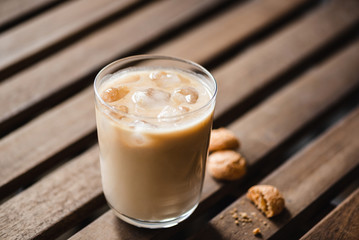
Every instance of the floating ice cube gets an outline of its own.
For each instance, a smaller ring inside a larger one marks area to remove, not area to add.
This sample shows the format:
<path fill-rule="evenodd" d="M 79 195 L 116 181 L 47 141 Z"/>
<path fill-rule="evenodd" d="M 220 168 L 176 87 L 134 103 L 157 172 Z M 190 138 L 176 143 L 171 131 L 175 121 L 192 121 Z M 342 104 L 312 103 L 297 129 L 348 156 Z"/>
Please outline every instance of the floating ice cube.
<path fill-rule="evenodd" d="M 109 88 L 104 91 L 103 91 L 102 95 L 102 99 L 106 102 L 112 102 L 117 101 L 124 97 L 129 93 L 129 89 L 125 86 L 119 86 L 121 87 L 113 88 L 114 87 Z"/>
<path fill-rule="evenodd" d="M 143 120 L 135 120 L 128 125 L 132 128 L 139 129 L 143 129 L 156 128 L 157 126 L 153 124 Z"/>
<path fill-rule="evenodd" d="M 114 110 L 115 111 L 111 111 L 110 114 L 114 117 L 118 119 L 122 119 L 124 118 L 126 113 L 128 113 L 128 107 L 124 105 L 118 105 L 114 104 L 111 106 Z"/>
<path fill-rule="evenodd" d="M 124 105 L 118 105 L 120 106 L 115 105 L 115 107 L 114 105 L 115 109 L 120 111 L 124 113 L 128 113 L 128 107 Z"/>
<path fill-rule="evenodd" d="M 165 88 L 169 88 L 177 86 L 182 83 L 187 83 L 190 81 L 189 80 L 180 75 L 175 74 L 175 73 L 160 71 L 155 71 L 157 72 L 152 72 L 149 77 L 155 82 L 158 87 Z"/>
<path fill-rule="evenodd" d="M 186 103 L 193 104 L 197 102 L 198 98 L 199 95 L 197 90 L 195 88 L 191 87 L 184 87 L 180 88 L 177 88 L 172 95 L 172 98 L 175 103 L 179 104 Z"/>
<path fill-rule="evenodd" d="M 149 89 L 135 91 L 133 95 L 132 96 L 132 101 L 138 106 L 142 108 L 147 108 L 145 109 L 152 108 L 161 107 L 167 105 L 170 99 L 171 95 L 170 93 L 157 89 L 151 88 L 147 88 Z"/>
<path fill-rule="evenodd" d="M 171 106 L 167 105 L 169 106 L 165 106 L 162 110 L 157 116 L 157 118 L 161 121 L 177 121 L 181 118 L 176 118 L 176 117 L 189 111 L 189 108 L 184 106 L 175 107 Z M 169 118 L 171 119 L 166 119 Z"/>

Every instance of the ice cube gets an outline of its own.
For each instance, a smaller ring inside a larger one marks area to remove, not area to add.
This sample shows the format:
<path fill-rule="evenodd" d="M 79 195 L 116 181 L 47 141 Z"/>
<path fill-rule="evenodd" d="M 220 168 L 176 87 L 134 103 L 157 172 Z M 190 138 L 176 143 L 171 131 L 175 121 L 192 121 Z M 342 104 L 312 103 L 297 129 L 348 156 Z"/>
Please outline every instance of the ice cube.
<path fill-rule="evenodd" d="M 199 95 L 197 90 L 195 88 L 191 87 L 184 87 L 180 88 L 177 88 L 172 95 L 172 98 L 174 102 L 178 104 L 185 103 L 193 104 L 197 102 L 198 98 Z"/>
<path fill-rule="evenodd" d="M 151 139 L 146 133 L 141 131 L 141 130 L 157 128 L 157 126 L 153 124 L 143 120 L 134 120 L 128 125 L 133 129 L 134 129 L 127 139 L 126 140 L 129 145 L 138 147 L 139 146 L 143 147 L 147 147 L 151 146 Z"/>
<path fill-rule="evenodd" d="M 116 110 L 110 114 L 112 115 L 112 116 L 118 119 L 123 119 L 125 117 L 123 113 L 128 113 L 128 107 L 123 105 L 113 105 L 112 108 Z"/>
<path fill-rule="evenodd" d="M 135 120 L 128 125 L 132 128 L 138 129 L 142 129 L 147 128 L 145 129 L 152 128 L 156 128 L 157 126 L 153 124 L 143 120 Z"/>
<path fill-rule="evenodd" d="M 111 87 L 102 92 L 102 99 L 106 102 L 112 102 L 117 101 L 124 97 L 129 93 L 129 89 L 125 86 L 121 86 L 116 88 Z"/>
<path fill-rule="evenodd" d="M 148 108 L 152 108 L 159 107 L 167 105 L 170 99 L 171 95 L 170 93 L 157 89 L 151 88 L 147 88 L 149 89 L 135 91 L 133 95 L 132 96 L 132 101 L 136 104 L 136 108 L 137 106 L 148 109 Z"/>
<path fill-rule="evenodd" d="M 181 118 L 175 118 L 175 116 L 178 116 L 185 113 L 189 111 L 189 108 L 184 106 L 175 107 L 171 106 L 167 105 L 169 106 L 165 106 L 162 110 L 157 116 L 157 118 L 161 121 L 177 121 Z M 170 118 L 171 119 L 166 119 L 166 118 Z"/>
<path fill-rule="evenodd" d="M 155 81 L 156 85 L 161 88 L 169 88 L 177 86 L 182 83 L 187 83 L 190 81 L 189 80 L 181 76 L 174 73 L 162 71 L 158 71 L 154 72 L 151 72 L 149 77 L 154 81 Z"/>
<path fill-rule="evenodd" d="M 120 106 L 115 106 L 116 109 L 124 113 L 128 113 L 128 107 L 124 105 L 118 105 Z"/>

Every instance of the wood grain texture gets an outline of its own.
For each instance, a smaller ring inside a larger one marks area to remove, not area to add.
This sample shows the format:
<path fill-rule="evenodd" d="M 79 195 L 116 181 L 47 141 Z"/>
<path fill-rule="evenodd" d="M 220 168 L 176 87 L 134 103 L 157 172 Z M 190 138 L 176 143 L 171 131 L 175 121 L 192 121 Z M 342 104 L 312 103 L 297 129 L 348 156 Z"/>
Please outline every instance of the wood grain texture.
<path fill-rule="evenodd" d="M 322 112 L 327 109 L 347 93 L 354 87 L 359 85 L 357 75 L 359 70 L 355 64 L 359 59 L 359 42 L 358 42 L 326 63 L 322 66 L 318 67 L 279 92 L 274 96 L 234 123 L 230 127 L 241 140 L 243 146 L 241 151 L 247 158 L 249 167 L 261 161 L 262 158 L 272 150 L 283 144 L 289 137 L 312 120 Z M 101 237 L 108 239 L 115 239 L 119 236 L 127 236 L 122 239 L 131 239 L 132 233 L 138 239 L 147 239 L 149 232 L 144 230 L 138 231 L 132 231 L 128 229 L 127 224 L 114 218 L 109 211 L 71 238 L 74 239 L 97 239 Z M 226 185 L 214 180 L 206 174 L 201 202 L 210 197 Z M 149 230 L 153 233 L 161 234 L 155 231 Z M 322 94 L 317 94 L 319 88 Z M 206 235 L 211 240 L 210 235 Z"/>
<path fill-rule="evenodd" d="M 194 61 L 202 63 L 208 61 L 215 56 L 232 46 L 242 41 L 287 14 L 291 11 L 307 1 L 303 0 L 288 1 L 269 0 L 265 1 L 250 1 L 240 4 L 225 12 L 219 16 L 211 20 L 206 22 L 199 28 L 193 29 L 178 37 L 169 44 L 163 45 L 151 51 L 151 53 L 176 56 L 182 58 L 188 58 Z"/>
<path fill-rule="evenodd" d="M 32 136 L 39 136 L 37 141 L 32 141 L 32 137 L 24 138 L 23 135 L 30 135 L 23 132 L 25 131 L 16 131 L 19 133 L 8 140 L 2 141 L 0 145 L 2 145 L 4 150 L 5 156 L 1 162 L 2 166 L 9 165 L 5 170 L 1 172 L 2 178 L 2 185 L 6 185 L 11 181 L 35 166 L 60 150 L 61 147 L 70 146 L 74 139 L 82 137 L 90 132 L 91 126 L 95 127 L 94 123 L 87 125 L 77 125 L 76 128 L 79 131 L 69 131 L 70 129 L 63 130 L 55 125 L 58 123 L 52 119 L 47 121 L 46 117 L 44 121 L 40 120 L 39 126 L 44 125 L 52 133 L 56 135 L 58 131 L 61 131 L 60 135 L 66 132 L 73 137 L 71 138 L 64 138 L 69 140 L 66 142 L 53 143 L 48 141 L 42 144 L 46 144 L 46 151 L 41 150 L 41 148 L 34 152 L 34 155 L 30 155 L 26 152 L 37 146 L 47 139 L 46 132 L 41 132 L 41 134 L 39 129 L 30 131 Z M 70 112 L 72 108 L 74 118 L 80 112 L 88 113 L 92 111 L 92 106 L 84 104 L 83 107 L 76 110 L 76 105 L 73 105 L 73 107 L 70 102 L 64 107 Z M 67 118 L 67 115 L 62 113 L 60 111 L 56 114 L 56 118 L 64 124 L 70 124 L 71 119 Z M 84 91 L 83 102 L 92 102 L 91 97 L 91 88 Z M 19 160 L 16 164 L 20 165 L 12 166 L 11 161 L 14 157 L 17 159 L 23 159 L 26 164 L 18 164 L 23 161 Z M 13 142 L 19 142 L 23 145 L 27 146 L 29 148 L 23 148 L 19 151 L 15 148 L 16 144 Z M 26 127 L 26 129 L 30 129 L 34 127 L 31 125 Z M 61 138 L 55 138 L 54 141 L 61 141 Z M 15 146 L 11 149 L 5 146 Z M 82 118 L 81 114 L 76 117 Z M 37 155 L 36 162 L 34 164 L 35 159 Z M 192 53 L 188 52 L 189 56 Z"/>
<path fill-rule="evenodd" d="M 349 196 L 349 197 L 336 208 L 327 216 L 323 219 L 306 234 L 300 240 L 324 240 L 328 239 L 345 240 L 357 240 L 359 235 L 359 189 L 358 189 Z"/>
<path fill-rule="evenodd" d="M 98 149 L 97 145 L 86 152 L 48 175 L 26 190 L 22 192 L 0 206 L 0 239 L 52 239 L 57 235 L 69 228 L 74 223 L 81 221 L 87 213 L 87 205 L 91 205 L 92 210 L 96 205 L 96 201 L 102 193 L 98 156 Z M 83 210 L 80 213 L 79 209 Z"/>
<path fill-rule="evenodd" d="M 0 144 L 1 159 L 0 160 L 0 196 L 3 197 L 7 194 L 9 185 L 16 181 L 24 182 L 21 178 L 28 178 L 29 171 L 35 168 L 39 168 L 42 163 L 58 152 L 72 144 L 95 130 L 95 116 L 93 102 L 93 93 L 88 89 L 71 99 L 71 101 L 65 102 L 53 108 L 16 131 L 9 135 L 1 139 Z M 20 186 L 15 184 L 15 188 Z"/>
<path fill-rule="evenodd" d="M 15 65 L 17 62 L 34 55 L 39 52 L 59 42 L 105 18 L 113 14 L 135 2 L 135 0 L 125 0 L 121 1 L 107 0 L 102 1 L 90 0 L 85 1 L 70 1 L 61 5 L 22 24 L 0 35 L 0 50 L 1 54 L 0 63 L 0 72 L 12 65 Z"/>
<path fill-rule="evenodd" d="M 80 93 L 82 99 L 79 104 L 72 104 L 70 99 L 61 110 L 52 110 L 54 118 L 41 117 L 33 122 L 39 122 L 35 125 L 31 124 L 11 135 L 11 138 L 6 138 L 0 142 L 0 146 L 3 150 L 3 157 L 0 162 L 0 166 L 8 166 L 0 172 L 1 177 L 1 185 L 0 189 L 7 186 L 23 174 L 25 174 L 39 164 L 55 154 L 63 148 L 70 146 L 75 140 L 83 137 L 95 130 L 95 125 L 94 121 L 88 121 L 83 125 L 78 122 L 74 125 L 71 123 L 77 119 L 84 119 L 83 116 L 88 116 L 93 110 L 91 105 L 83 103 L 92 102 L 92 89 L 89 88 Z M 266 51 L 273 48 L 273 43 L 279 42 L 279 46 L 275 48 L 278 52 L 283 41 L 287 41 L 287 45 L 300 34 L 304 34 L 307 32 L 315 32 L 320 25 L 327 24 L 327 13 L 315 19 L 318 24 L 312 24 L 312 21 L 307 21 L 317 15 L 318 11 L 315 12 L 302 20 L 297 24 L 301 27 L 294 28 L 298 31 L 288 30 L 280 33 L 258 49 L 253 48 L 253 54 L 241 59 L 243 61 L 249 59 L 245 69 L 258 75 L 252 74 L 252 78 L 240 78 L 241 86 L 246 86 L 247 92 L 242 91 L 243 87 L 239 88 L 242 94 L 238 95 L 231 86 L 238 85 L 235 78 L 225 79 L 227 78 L 219 79 L 219 86 L 228 86 L 220 88 L 219 94 L 226 92 L 227 99 L 223 99 L 219 98 L 217 102 L 218 106 L 228 107 L 225 103 L 230 99 L 237 99 L 238 103 L 243 100 L 242 96 L 253 94 L 257 88 L 253 87 L 253 79 L 261 79 L 267 68 L 262 71 L 255 71 L 258 62 L 252 61 L 254 55 L 261 51 Z M 327 34 L 318 35 L 311 43 L 305 44 L 312 47 L 298 47 L 295 53 L 288 53 L 286 57 L 281 51 L 282 57 L 278 62 L 282 62 L 282 65 L 274 65 L 267 71 L 272 71 L 281 72 L 284 63 L 287 68 L 291 66 L 291 62 L 298 61 L 295 57 L 301 58 L 307 53 L 314 50 L 320 44 L 310 45 L 318 42 L 323 44 L 327 40 L 336 33 L 340 33 L 345 23 L 341 24 L 340 18 L 335 18 L 336 14 L 332 14 L 336 22 L 336 26 L 343 26 L 338 28 L 333 27 L 331 31 L 327 30 Z M 238 73 L 236 68 L 231 67 L 222 69 L 215 71 L 230 76 L 236 76 Z M 53 138 L 51 142 L 47 140 L 49 134 L 64 136 L 63 138 Z M 62 126 L 73 125 L 73 128 L 58 128 L 59 122 Z M 72 112 L 71 118 L 67 118 L 67 114 L 63 114 L 63 111 Z M 326 12 L 332 13 L 332 6 L 326 6 Z M 18 150 L 16 143 L 26 146 Z M 171 49 L 171 41 L 164 48 Z M 47 126 L 47 131 L 42 131 L 41 126 Z M 37 149 L 31 154 L 27 153 L 32 149 Z M 47 146 L 44 148 L 37 148 L 38 145 Z M 186 53 L 190 56 L 194 51 Z M 15 163 L 11 159 L 19 159 Z M 324 11 L 320 8 L 319 13 Z M 37 140 L 33 141 L 35 135 Z M 275 50 L 271 53 L 275 55 Z M 223 107 L 218 109 L 223 111 Z M 173 53 L 168 50 L 167 53 Z M 237 62 L 238 58 L 233 61 Z M 337 11 L 341 11 L 340 7 Z M 285 39 L 280 41 L 277 39 Z M 185 41 L 182 45 L 186 45 Z M 260 57 L 258 61 L 262 61 Z M 291 57 L 291 61 L 287 60 Z"/>
<path fill-rule="evenodd" d="M 220 115 L 230 107 L 238 103 L 240 98 L 241 102 L 247 99 L 256 92 L 265 88 L 274 81 L 274 79 L 290 69 L 317 50 L 330 42 L 342 32 L 351 27 L 359 21 L 359 1 L 338 1 L 330 1 L 309 13 L 306 16 L 287 26 L 278 33 L 240 54 L 231 61 L 217 69 L 213 73 L 218 82 L 219 92 L 217 97 L 218 103 L 216 106 L 216 116 Z M 233 87 L 234 83 L 239 87 Z"/>
<path fill-rule="evenodd" d="M 116 21 L 102 29 L 91 34 L 86 38 L 74 44 L 36 64 L 29 69 L 23 71 L 6 80 L 0 84 L 0 101 L 5 104 L 0 104 L 0 122 L 7 120 L 15 115 L 56 92 L 97 70 L 122 55 L 174 28 L 212 7 L 218 5 L 218 0 L 186 0 L 182 1 L 156 1 L 122 19 Z M 94 79 L 88 79 L 90 83 Z"/>
<path fill-rule="evenodd" d="M 47 5 L 54 2 L 56 2 L 59 0 L 33 0 L 29 1 L 19 0 L 2 0 L 0 3 L 0 27 L 18 18 L 29 13 L 37 10 L 37 9 Z"/>
<path fill-rule="evenodd" d="M 218 236 L 216 239 L 238 239 L 239 236 L 246 236 L 246 239 L 258 239 L 252 233 L 253 229 L 259 227 L 261 231 L 262 238 L 267 239 L 274 235 L 278 230 L 297 216 L 324 194 L 337 182 L 345 176 L 353 169 L 359 165 L 359 140 L 357 137 L 359 133 L 359 108 L 358 108 L 315 141 L 293 157 L 262 181 L 258 184 L 267 184 L 275 186 L 282 192 L 286 202 L 286 206 L 284 212 L 272 219 L 268 219 L 256 209 L 252 203 L 247 199 L 245 195 L 241 197 L 215 217 L 206 228 L 192 239 L 205 239 L 208 237 Z M 237 226 L 229 212 L 236 207 L 239 212 L 255 213 L 256 217 L 252 217 L 252 222 L 241 226 Z M 266 221 L 266 225 L 262 223 Z"/>
<path fill-rule="evenodd" d="M 28 128 L 22 128 L 22 133 L 18 133 L 16 138 L 14 136 L 8 146 L 14 146 L 10 151 L 6 153 L 9 156 L 7 164 L 9 164 L 11 170 L 16 171 L 21 175 L 24 172 L 29 171 L 40 162 L 45 160 L 49 157 L 67 146 L 71 145 L 72 141 L 86 135 L 89 131 L 94 130 L 95 122 L 88 123 L 84 127 L 82 122 L 76 121 L 76 119 L 94 119 L 91 116 L 93 110 L 93 106 L 85 103 L 92 102 L 92 89 L 86 89 L 81 95 L 82 107 L 78 108 L 73 98 L 68 100 L 64 105 L 64 110 L 53 109 L 51 112 L 52 118 L 42 116 L 35 120 L 37 126 L 35 130 L 23 130 L 24 129 L 32 129 L 33 125 Z M 281 143 L 296 130 L 302 126 L 308 121 L 316 116 L 322 110 L 329 107 L 334 102 L 317 99 L 300 102 L 293 106 L 294 109 L 301 109 L 294 117 L 301 119 L 301 115 L 306 112 L 306 118 L 301 121 L 297 121 L 279 134 L 284 134 L 284 137 L 277 136 L 277 141 L 267 147 L 256 157 L 259 158 L 267 154 L 272 148 L 276 147 Z M 338 89 L 337 99 L 343 96 L 356 82 L 351 78 L 350 73 L 356 75 L 354 63 L 358 60 L 349 54 L 346 55 L 333 63 L 328 67 L 322 69 L 323 72 L 335 65 L 334 69 L 343 69 L 339 75 L 338 79 L 351 79 L 341 85 L 336 85 L 328 89 L 328 93 L 324 97 L 328 97 L 332 94 L 334 90 Z M 208 197 L 222 187 L 207 176 L 204 190 L 203 199 Z M 22 141 L 22 145 L 29 147 L 22 152 L 22 156 L 16 155 L 18 149 L 15 146 Z M 243 125 L 249 127 L 248 135 L 261 125 L 247 125 L 252 121 L 247 119 L 247 124 Z M 271 119 L 272 115 L 266 116 L 265 112 L 262 111 L 253 118 L 260 118 Z M 255 154 L 258 149 L 254 148 L 256 143 L 253 143 L 253 147 L 245 151 L 246 154 Z M 12 156 L 23 160 L 12 168 L 10 166 L 16 164 L 11 162 Z M 54 142 L 49 142 L 47 139 L 52 135 L 68 136 L 63 138 L 54 138 Z M 58 127 L 59 122 L 65 126 L 73 124 L 75 122 L 74 128 Z M 34 155 L 30 154 L 32 149 L 39 145 L 44 147 L 35 151 Z M 47 126 L 48 132 L 42 133 L 41 126 Z M 278 105 L 289 100 L 291 95 L 286 94 L 287 97 Z M 279 125 L 273 127 L 267 131 L 275 132 Z M 319 76 L 323 82 L 326 76 L 323 74 Z M 123 223 L 118 225 L 115 220 L 117 230 L 118 227 L 122 228 Z M 353 63 L 343 66 L 346 61 Z M 344 74 L 345 70 L 349 72 L 349 76 Z M 34 141 L 34 136 L 41 136 L 35 139 L 39 141 Z M 354 48 L 353 55 L 358 52 Z M 277 112 L 277 116 L 281 116 L 281 112 Z M 241 135 L 242 139 L 246 139 L 245 135 Z M 28 139 L 21 139 L 28 135 Z M 72 117 L 68 119 L 69 112 Z M 284 119 L 291 114 L 286 114 Z M 252 164 L 256 159 L 252 158 Z M 240 132 L 238 129 L 237 133 L 239 136 Z M 35 214 L 37 209 L 33 208 Z M 311 86 L 309 82 L 306 86 Z M 57 218 L 61 221 L 61 216 Z M 301 95 L 300 90 L 297 94 Z M 258 124 L 263 124 L 259 121 Z M 33 164 L 28 165 L 28 162 Z"/>
<path fill-rule="evenodd" d="M 93 121 L 90 123 L 82 125 L 80 124 L 75 124 L 76 128 L 67 128 L 63 129 L 58 127 L 57 124 L 61 122 L 63 127 L 67 124 L 71 124 L 72 120 L 77 118 L 81 119 L 88 114 L 93 111 L 92 106 L 88 104 L 84 104 L 80 109 L 76 104 L 72 106 L 71 100 L 63 106 L 67 110 L 54 110 L 55 117 L 51 119 L 42 119 L 41 117 L 35 122 L 39 122 L 36 126 L 47 126 L 47 131 L 42 132 L 40 127 L 36 129 L 31 129 L 35 127 L 31 124 L 23 129 L 18 131 L 9 138 L 7 138 L 0 142 L 0 147 L 2 146 L 4 153 L 4 157 L 0 162 L 1 166 L 9 166 L 0 173 L 2 180 L 0 189 L 5 186 L 6 187 L 23 174 L 25 174 L 40 163 L 44 161 L 49 157 L 55 154 L 63 148 L 65 148 L 73 143 L 75 139 L 80 139 L 91 132 L 91 125 L 94 131 L 95 125 Z M 92 89 L 88 89 L 84 90 L 81 103 L 92 102 Z M 48 135 L 49 133 L 55 135 L 59 134 L 61 136 L 68 134 L 69 138 L 54 138 L 53 141 L 47 141 Z M 29 151 L 39 145 L 43 145 L 47 148 L 37 148 L 34 154 L 28 154 Z M 18 151 L 15 142 L 27 146 Z M 74 112 L 70 115 L 74 118 L 68 118 L 67 115 L 62 113 L 62 111 Z M 191 56 L 196 51 L 187 52 L 187 56 Z M 165 46 L 172 49 L 171 46 L 172 42 L 170 42 Z M 15 163 L 11 163 L 14 158 L 19 160 Z M 246 11 L 252 11 L 254 8 L 247 8 Z M 37 141 L 33 141 L 34 136 L 36 136 Z M 183 46 L 185 46 L 187 42 L 183 42 Z M 258 7 L 262 10 L 262 5 Z M 27 89 L 28 90 L 31 94 L 31 89 Z M 225 100 L 218 100 L 220 102 Z M 169 50 L 167 53 L 171 53 Z M 66 142 L 60 142 L 64 140 Z M 16 95 L 15 97 L 20 97 Z"/>

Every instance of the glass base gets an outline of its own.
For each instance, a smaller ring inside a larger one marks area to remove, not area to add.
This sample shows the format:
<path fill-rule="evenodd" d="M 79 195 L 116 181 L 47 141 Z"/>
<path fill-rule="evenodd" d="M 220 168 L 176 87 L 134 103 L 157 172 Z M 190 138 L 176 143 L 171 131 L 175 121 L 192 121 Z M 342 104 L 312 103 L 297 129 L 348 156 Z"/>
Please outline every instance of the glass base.
<path fill-rule="evenodd" d="M 144 220 L 140 220 L 132 218 L 122 214 L 117 211 L 109 204 L 110 207 L 116 216 L 122 220 L 132 225 L 143 228 L 157 229 L 160 228 L 168 228 L 176 225 L 189 217 L 194 211 L 197 208 L 198 204 L 197 204 L 192 208 L 188 211 L 178 217 L 161 220 L 150 221 Z"/>

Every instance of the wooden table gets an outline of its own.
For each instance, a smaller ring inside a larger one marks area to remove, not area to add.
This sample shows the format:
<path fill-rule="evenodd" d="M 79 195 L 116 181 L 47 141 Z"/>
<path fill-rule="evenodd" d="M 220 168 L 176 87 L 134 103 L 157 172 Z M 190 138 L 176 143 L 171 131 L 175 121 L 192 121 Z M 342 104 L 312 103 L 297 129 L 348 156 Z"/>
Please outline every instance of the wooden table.
<path fill-rule="evenodd" d="M 0 4 L 0 196 L 0 239 L 270 239 L 359 239 L 359 192 L 358 188 L 359 156 L 359 0 L 310 0 L 249 0 L 245 1 L 217 0 L 170 0 L 166 1 L 98 0 L 65 1 L 53 0 L 2 0 Z M 219 91 L 214 123 L 215 129 L 223 125 L 233 131 L 242 143 L 239 151 L 247 158 L 248 172 L 243 180 L 232 182 L 219 182 L 206 175 L 201 202 L 194 214 L 176 227 L 159 230 L 150 230 L 133 227 L 119 220 L 109 211 L 102 192 L 100 177 L 92 84 L 96 73 L 105 65 L 118 58 L 140 53 L 151 53 L 171 55 L 192 60 L 203 65 L 211 71 L 218 81 Z M 257 183 L 272 184 L 282 192 L 286 200 L 286 209 L 278 216 L 268 220 L 244 197 L 248 188 Z M 247 213 L 252 222 L 236 225 L 229 212 L 234 208 Z M 253 236 L 252 230 L 259 227 L 262 235 Z"/>

